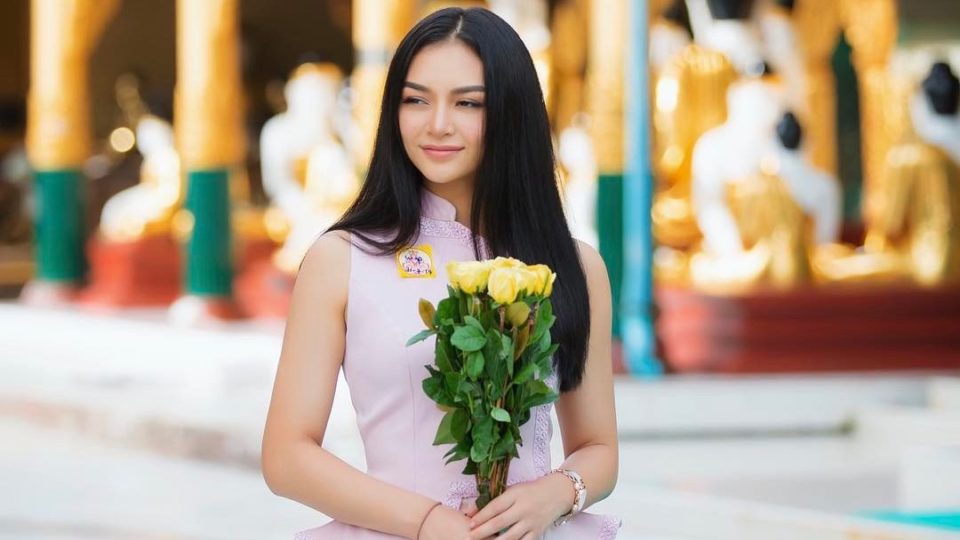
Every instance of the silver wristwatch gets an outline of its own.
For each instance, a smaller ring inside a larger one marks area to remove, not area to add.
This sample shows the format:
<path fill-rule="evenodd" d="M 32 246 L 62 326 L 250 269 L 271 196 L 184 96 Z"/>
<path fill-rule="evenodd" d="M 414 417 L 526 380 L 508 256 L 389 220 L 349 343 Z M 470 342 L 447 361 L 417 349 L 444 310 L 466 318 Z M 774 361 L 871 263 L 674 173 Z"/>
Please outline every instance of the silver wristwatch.
<path fill-rule="evenodd" d="M 561 468 L 557 468 L 550 472 L 558 472 L 564 474 L 573 482 L 576 495 L 574 503 L 570 510 L 555 520 L 554 524 L 559 526 L 565 523 L 576 514 L 581 511 L 586 500 L 586 487 L 580 475 L 574 471 Z"/>

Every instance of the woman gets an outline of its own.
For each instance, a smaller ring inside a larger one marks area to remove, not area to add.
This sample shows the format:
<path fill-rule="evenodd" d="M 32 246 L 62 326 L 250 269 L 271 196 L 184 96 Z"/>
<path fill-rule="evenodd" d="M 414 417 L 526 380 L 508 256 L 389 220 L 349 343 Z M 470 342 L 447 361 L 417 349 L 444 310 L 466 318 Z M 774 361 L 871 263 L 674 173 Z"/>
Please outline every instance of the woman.
<path fill-rule="evenodd" d="M 558 319 L 552 331 L 560 346 L 549 382 L 562 393 L 556 405 L 566 457 L 562 468 L 579 474 L 586 488 L 584 508 L 610 495 L 617 481 L 618 457 L 611 363 L 611 299 L 605 266 L 596 251 L 570 237 L 558 192 L 546 110 L 532 60 L 519 37 L 505 22 L 487 10 L 447 8 L 425 18 L 402 40 L 388 70 L 377 137 L 368 175 L 355 204 L 307 251 L 295 286 L 263 441 L 263 473 L 271 491 L 329 514 L 335 521 L 297 535 L 303 539 L 354 539 L 403 538 L 431 540 L 499 538 L 512 540 L 614 538 L 621 522 L 615 517 L 576 512 L 559 526 L 554 520 L 575 510 L 578 488 L 571 475 L 550 469 L 551 404 L 539 407 L 521 428 L 520 457 L 511 461 L 507 490 L 478 513 L 473 502 L 477 495 L 473 477 L 461 474 L 463 462 L 444 463 L 445 447 L 431 444 L 443 412 L 423 393 L 420 384 L 433 357 L 431 340 L 407 348 L 404 341 L 420 329 L 416 302 L 422 297 L 435 301 L 446 295 L 445 262 L 503 255 L 550 266 L 559 274 L 552 297 Z M 340 366 L 348 382 L 366 452 L 367 473 L 359 472 L 321 448 Z M 403 255 L 410 246 L 418 247 L 417 268 L 406 268 Z"/>

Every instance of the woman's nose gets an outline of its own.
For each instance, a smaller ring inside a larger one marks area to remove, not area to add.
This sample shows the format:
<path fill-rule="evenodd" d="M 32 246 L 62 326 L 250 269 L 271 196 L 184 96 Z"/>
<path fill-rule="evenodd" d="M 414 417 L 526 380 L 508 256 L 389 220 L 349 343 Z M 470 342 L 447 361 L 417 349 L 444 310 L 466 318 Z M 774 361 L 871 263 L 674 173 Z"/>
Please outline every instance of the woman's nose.
<path fill-rule="evenodd" d="M 450 115 L 446 108 L 447 107 L 439 106 L 433 110 L 430 120 L 429 129 L 432 134 L 445 134 L 451 129 L 450 120 Z"/>

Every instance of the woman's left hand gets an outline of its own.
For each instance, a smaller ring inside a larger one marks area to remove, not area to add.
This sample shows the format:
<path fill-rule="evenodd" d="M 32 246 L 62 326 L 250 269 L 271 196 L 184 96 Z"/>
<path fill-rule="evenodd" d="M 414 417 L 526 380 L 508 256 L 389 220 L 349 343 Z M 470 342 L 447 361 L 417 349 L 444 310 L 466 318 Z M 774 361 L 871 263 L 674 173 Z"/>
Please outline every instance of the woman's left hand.
<path fill-rule="evenodd" d="M 536 540 L 550 527 L 557 518 L 567 512 L 572 506 L 575 494 L 571 481 L 561 474 L 549 474 L 533 481 L 518 483 L 508 487 L 505 491 L 472 517 L 469 540 L 479 540 L 494 536 L 499 531 L 506 530 L 496 539 L 501 540 Z"/>

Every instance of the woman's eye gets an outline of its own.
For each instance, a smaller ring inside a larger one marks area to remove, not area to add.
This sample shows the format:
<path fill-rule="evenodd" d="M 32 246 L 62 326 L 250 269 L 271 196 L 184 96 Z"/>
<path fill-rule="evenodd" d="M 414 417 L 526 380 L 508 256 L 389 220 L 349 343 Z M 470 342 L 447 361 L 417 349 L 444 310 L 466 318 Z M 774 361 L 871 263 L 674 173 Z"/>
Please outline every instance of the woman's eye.
<path fill-rule="evenodd" d="M 483 104 L 479 102 L 466 100 L 458 101 L 458 105 L 470 108 L 479 108 L 483 106 Z"/>
<path fill-rule="evenodd" d="M 402 103 L 409 104 L 422 104 L 426 102 L 422 99 L 418 97 L 408 97 L 403 99 Z"/>

